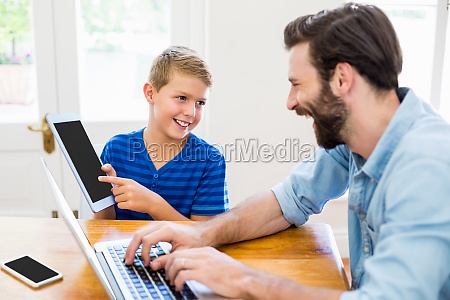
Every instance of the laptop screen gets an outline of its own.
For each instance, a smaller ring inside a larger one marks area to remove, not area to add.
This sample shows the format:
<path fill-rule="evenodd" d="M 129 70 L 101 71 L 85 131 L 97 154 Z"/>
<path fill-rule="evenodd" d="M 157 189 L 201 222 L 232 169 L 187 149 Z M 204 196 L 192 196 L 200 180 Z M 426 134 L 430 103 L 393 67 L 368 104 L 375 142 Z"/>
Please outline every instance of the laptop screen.
<path fill-rule="evenodd" d="M 59 211 L 62 215 L 68 226 L 75 236 L 78 243 L 87 257 L 90 263 L 106 290 L 112 298 L 115 298 L 114 294 L 105 274 L 95 253 L 77 220 L 74 215 L 62 193 L 57 184 L 53 176 L 47 166 L 43 158 L 41 156 L 41 162 L 42 164 L 49 183 L 57 203 Z"/>

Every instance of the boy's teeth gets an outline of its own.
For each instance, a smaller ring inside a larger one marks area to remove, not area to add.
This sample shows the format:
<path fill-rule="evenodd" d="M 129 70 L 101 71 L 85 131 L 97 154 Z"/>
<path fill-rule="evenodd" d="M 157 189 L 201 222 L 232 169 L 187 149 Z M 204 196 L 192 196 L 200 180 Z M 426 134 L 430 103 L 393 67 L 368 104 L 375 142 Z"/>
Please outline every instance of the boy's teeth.
<path fill-rule="evenodd" d="M 184 127 L 188 126 L 189 124 L 189 123 L 178 120 L 176 120 L 177 123 Z"/>

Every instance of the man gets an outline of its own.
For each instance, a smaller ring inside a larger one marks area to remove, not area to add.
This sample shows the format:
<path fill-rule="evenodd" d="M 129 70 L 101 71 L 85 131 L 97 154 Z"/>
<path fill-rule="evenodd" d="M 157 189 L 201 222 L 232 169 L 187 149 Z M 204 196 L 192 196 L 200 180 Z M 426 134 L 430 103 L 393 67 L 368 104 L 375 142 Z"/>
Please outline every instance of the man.
<path fill-rule="evenodd" d="M 398 77 L 402 67 L 402 54 L 395 31 L 385 14 L 377 7 L 350 3 L 336 9 L 298 18 L 285 27 L 285 44 L 290 54 L 288 74 L 291 88 L 287 102 L 288 108 L 300 115 L 313 118 L 316 137 L 319 145 L 314 161 L 299 164 L 285 181 L 266 192 L 253 196 L 226 213 L 205 222 L 199 222 L 192 226 L 165 223 L 151 224 L 136 233 L 125 256 L 126 263 L 132 263 L 135 251 L 142 242 L 144 253 L 148 253 L 150 245 L 162 240 L 172 243 L 175 252 L 152 262 L 153 270 L 165 267 L 168 278 L 179 289 L 186 280 L 194 279 L 205 284 L 218 293 L 228 297 L 264 299 L 450 299 L 450 126 L 429 105 L 418 98 L 409 88 L 398 88 Z M 352 291 L 343 291 L 305 287 L 278 277 L 254 270 L 210 247 L 264 236 L 284 230 L 292 224 L 299 226 L 305 223 L 311 214 L 319 213 L 328 200 L 339 196 L 349 190 L 349 232 Z M 149 264 L 149 256 L 144 256 L 145 262 Z"/>

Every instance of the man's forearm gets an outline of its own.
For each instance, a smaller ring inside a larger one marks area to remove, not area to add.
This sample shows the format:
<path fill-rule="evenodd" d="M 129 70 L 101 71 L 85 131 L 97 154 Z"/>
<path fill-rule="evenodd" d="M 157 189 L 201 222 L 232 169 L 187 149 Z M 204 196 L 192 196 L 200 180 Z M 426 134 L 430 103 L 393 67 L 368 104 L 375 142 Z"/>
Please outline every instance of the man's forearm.
<path fill-rule="evenodd" d="M 202 237 L 206 245 L 214 246 L 252 239 L 271 234 L 281 231 L 289 227 L 290 225 L 283 216 L 281 209 L 273 192 L 269 191 L 257 194 L 242 202 L 231 210 L 216 217 L 208 221 L 197 224 L 202 233 Z"/>

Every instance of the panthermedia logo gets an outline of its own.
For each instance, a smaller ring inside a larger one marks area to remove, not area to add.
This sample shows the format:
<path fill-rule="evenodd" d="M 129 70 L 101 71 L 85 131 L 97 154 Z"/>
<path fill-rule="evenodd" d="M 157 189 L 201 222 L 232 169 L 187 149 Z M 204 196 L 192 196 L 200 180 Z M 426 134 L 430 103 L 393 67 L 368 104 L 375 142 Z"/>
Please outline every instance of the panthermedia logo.
<path fill-rule="evenodd" d="M 239 138 L 230 143 L 222 144 L 197 144 L 194 142 L 187 143 L 182 149 L 182 143 L 178 144 L 151 144 L 144 146 L 142 139 L 133 138 L 129 140 L 129 160 L 134 161 L 137 155 L 144 153 L 150 159 L 160 161 L 180 160 L 185 161 L 221 160 L 222 154 L 226 162 L 270 162 L 274 161 L 281 162 L 289 162 L 314 161 L 315 146 L 309 143 L 301 143 L 300 139 L 295 138 L 291 139 L 288 138 L 277 144 L 262 142 L 258 139 L 249 139 Z"/>

